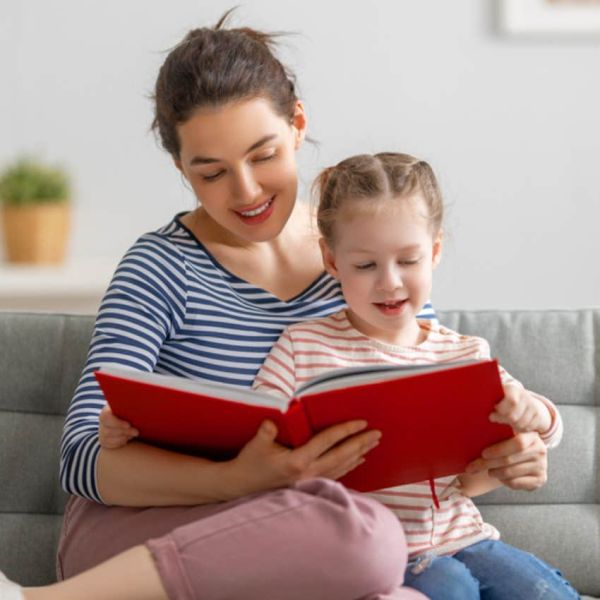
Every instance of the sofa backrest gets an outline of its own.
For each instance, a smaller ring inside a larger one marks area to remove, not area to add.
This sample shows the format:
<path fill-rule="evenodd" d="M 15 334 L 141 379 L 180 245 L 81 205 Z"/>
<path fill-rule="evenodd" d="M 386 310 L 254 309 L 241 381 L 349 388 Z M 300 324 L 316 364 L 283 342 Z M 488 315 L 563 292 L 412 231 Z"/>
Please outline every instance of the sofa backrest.
<path fill-rule="evenodd" d="M 498 527 L 504 540 L 534 553 L 560 568 L 582 593 L 600 596 L 600 496 L 598 467 L 599 447 L 598 429 L 600 410 L 600 310 L 533 311 L 453 311 L 440 313 L 440 322 L 452 329 L 486 338 L 504 367 L 527 386 L 549 397 L 559 405 L 565 422 L 565 434 L 561 446 L 550 453 L 549 483 L 537 492 L 496 491 L 481 498 L 479 503 L 486 519 Z M 58 447 L 64 415 L 83 366 L 93 326 L 93 318 L 89 316 L 0 312 L 0 569 L 24 584 L 37 585 L 54 580 L 54 556 L 66 497 L 58 485 Z"/>
<path fill-rule="evenodd" d="M 441 323 L 462 333 L 481 336 L 489 340 L 492 354 L 507 370 L 527 387 L 548 397 L 559 406 L 565 427 L 563 439 L 559 447 L 549 452 L 549 468 L 548 483 L 536 492 L 512 491 L 504 488 L 481 497 L 478 502 L 485 519 L 497 527 L 505 541 L 533 553 L 559 568 L 581 593 L 600 596 L 600 476 L 599 472 L 600 376 L 600 310 L 580 310 L 443 312 L 439 315 Z"/>
<path fill-rule="evenodd" d="M 93 317 L 0 312 L 0 570 L 24 585 L 39 585 L 55 580 L 55 554 L 66 497 L 58 482 L 59 444 L 65 413 L 84 364 L 93 326 Z"/>

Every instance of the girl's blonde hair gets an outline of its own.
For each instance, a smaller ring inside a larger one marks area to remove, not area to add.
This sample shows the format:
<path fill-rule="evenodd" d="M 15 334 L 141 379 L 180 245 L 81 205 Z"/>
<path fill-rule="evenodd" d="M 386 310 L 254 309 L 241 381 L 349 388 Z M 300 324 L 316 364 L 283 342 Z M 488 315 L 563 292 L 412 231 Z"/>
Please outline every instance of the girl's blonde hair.
<path fill-rule="evenodd" d="M 318 199 L 317 220 L 319 229 L 326 242 L 331 246 L 334 242 L 334 225 L 340 210 L 350 202 L 379 199 L 395 200 L 408 197 L 415 192 L 421 192 L 428 209 L 428 219 L 434 235 L 440 231 L 443 218 L 443 199 L 434 172 L 428 163 L 408 154 L 386 152 L 373 155 L 364 154 L 347 158 L 336 165 L 323 170 L 312 185 Z"/>

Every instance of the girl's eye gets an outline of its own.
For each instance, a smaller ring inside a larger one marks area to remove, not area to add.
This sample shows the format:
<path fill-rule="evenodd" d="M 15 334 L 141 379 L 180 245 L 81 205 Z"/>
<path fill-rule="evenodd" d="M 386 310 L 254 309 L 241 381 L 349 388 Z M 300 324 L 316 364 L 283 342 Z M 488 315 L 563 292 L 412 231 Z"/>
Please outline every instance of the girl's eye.
<path fill-rule="evenodd" d="M 399 264 L 403 266 L 406 266 L 415 265 L 419 263 L 419 259 L 412 259 L 410 260 L 405 260 L 399 261 Z"/>
<path fill-rule="evenodd" d="M 217 179 L 225 172 L 222 170 L 213 174 L 201 175 L 202 179 L 207 182 L 215 181 Z"/>
<path fill-rule="evenodd" d="M 355 265 L 355 267 L 357 270 L 361 270 L 361 271 L 370 269 L 374 267 L 375 265 L 375 263 L 371 263 L 366 263 Z"/>

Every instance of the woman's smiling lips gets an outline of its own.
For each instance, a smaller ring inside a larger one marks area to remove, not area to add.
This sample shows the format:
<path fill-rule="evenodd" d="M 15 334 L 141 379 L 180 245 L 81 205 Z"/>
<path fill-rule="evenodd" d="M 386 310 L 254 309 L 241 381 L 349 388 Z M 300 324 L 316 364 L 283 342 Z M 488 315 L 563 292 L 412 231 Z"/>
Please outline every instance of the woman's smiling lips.
<path fill-rule="evenodd" d="M 270 217 L 273 211 L 275 197 L 271 197 L 265 201 L 256 204 L 243 210 L 234 210 L 235 214 L 246 224 L 254 225 L 262 223 Z"/>

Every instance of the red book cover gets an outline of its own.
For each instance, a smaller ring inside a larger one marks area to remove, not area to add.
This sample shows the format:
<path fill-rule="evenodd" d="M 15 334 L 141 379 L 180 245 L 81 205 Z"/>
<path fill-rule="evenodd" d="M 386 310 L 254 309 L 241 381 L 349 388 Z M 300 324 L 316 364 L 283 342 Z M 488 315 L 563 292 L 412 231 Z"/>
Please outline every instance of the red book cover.
<path fill-rule="evenodd" d="M 367 461 L 339 480 L 349 487 L 363 492 L 463 472 L 468 463 L 478 457 L 483 449 L 512 435 L 512 429 L 505 425 L 491 423 L 488 418 L 496 403 L 502 399 L 503 393 L 496 360 L 483 360 L 460 364 L 447 364 L 413 368 L 393 367 L 354 369 L 328 375 L 304 386 L 290 403 L 255 391 L 187 380 L 182 378 L 114 369 L 103 369 L 95 373 L 113 413 L 138 428 L 141 439 L 163 446 L 218 459 L 232 458 L 254 435 L 264 419 L 272 419 L 279 429 L 278 442 L 291 447 L 303 444 L 315 433 L 337 423 L 355 419 L 367 419 L 370 429 L 382 430 L 381 443 L 366 455 Z M 355 378 L 350 382 L 346 377 L 350 371 Z M 357 372 L 368 381 L 356 380 Z"/>
<path fill-rule="evenodd" d="M 377 429 L 383 432 L 380 444 L 369 452 L 364 463 L 340 479 L 346 486 L 361 491 L 368 491 L 465 472 L 465 467 L 480 455 L 483 449 L 514 435 L 510 426 L 490 422 L 488 416 L 504 395 L 496 360 L 485 360 L 441 370 L 425 371 L 405 377 L 338 389 L 302 397 L 312 428 L 316 432 L 336 423 L 358 418 L 367 418 L 370 429 Z"/>
<path fill-rule="evenodd" d="M 253 436 L 264 419 L 271 419 L 278 427 L 278 442 L 291 447 L 301 445 L 312 436 L 304 411 L 297 402 L 266 405 L 250 404 L 216 397 L 210 393 L 215 391 L 215 386 L 207 386 L 204 393 L 199 390 L 206 388 L 201 383 L 195 391 L 172 387 L 172 381 L 181 379 L 167 376 L 114 369 L 96 371 L 95 375 L 114 414 L 139 429 L 141 439 L 161 446 L 218 459 L 232 458 Z M 189 384 L 195 383 L 185 380 Z"/>

